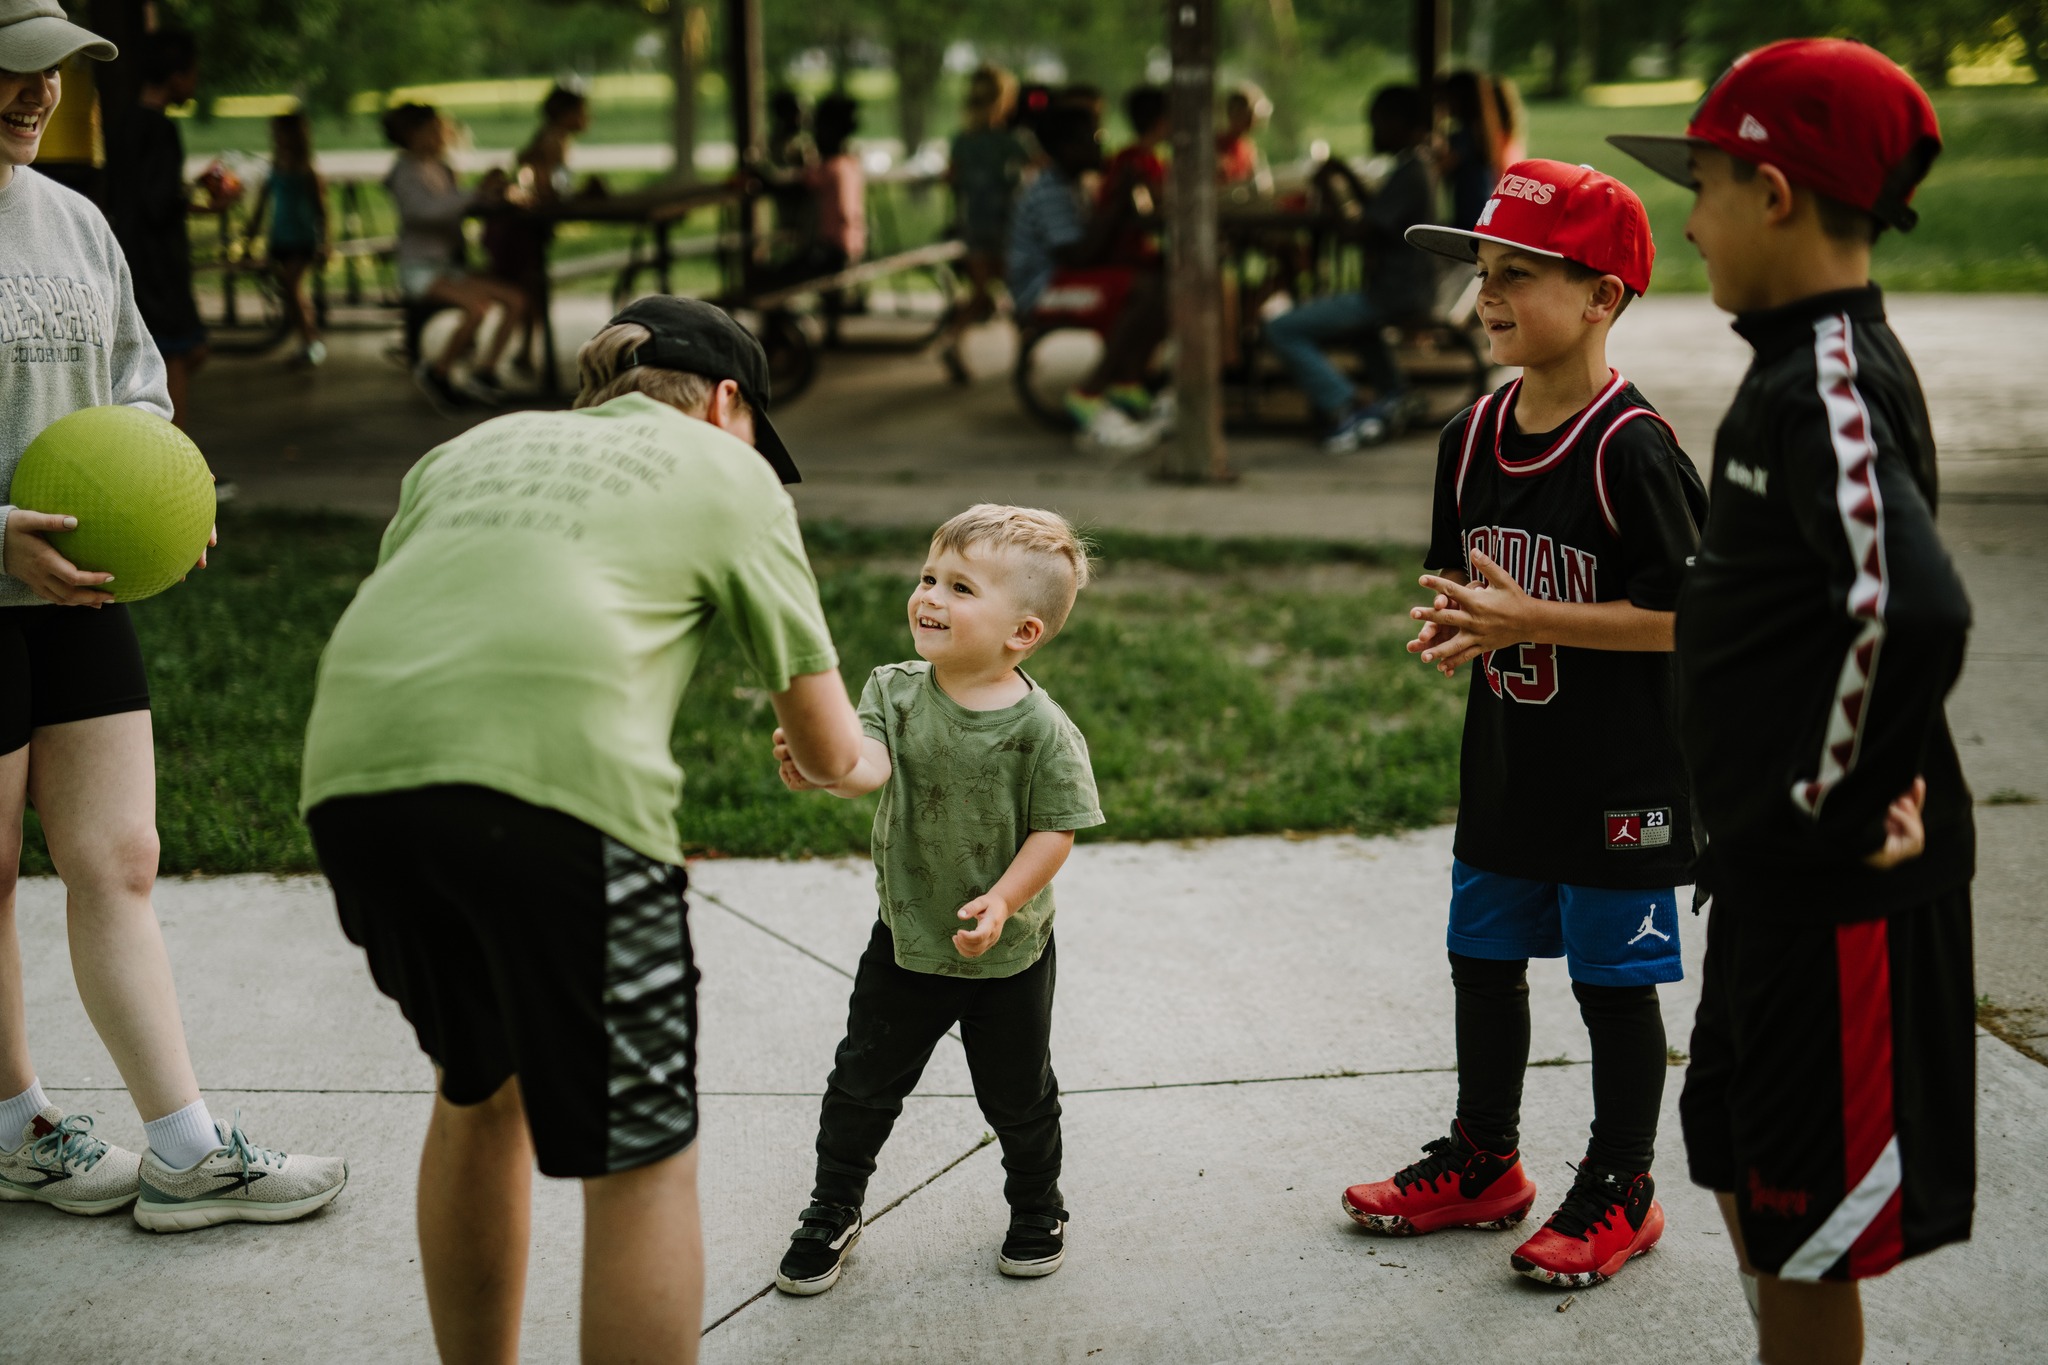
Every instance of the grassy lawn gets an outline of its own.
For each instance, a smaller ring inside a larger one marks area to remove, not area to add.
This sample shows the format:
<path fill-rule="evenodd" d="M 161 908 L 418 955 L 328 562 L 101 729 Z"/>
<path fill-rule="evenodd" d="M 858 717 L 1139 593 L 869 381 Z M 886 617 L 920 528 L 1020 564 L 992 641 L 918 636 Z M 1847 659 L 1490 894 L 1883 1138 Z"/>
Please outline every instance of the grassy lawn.
<path fill-rule="evenodd" d="M 1082 838 L 1148 839 L 1294 830 L 1389 831 L 1444 820 L 1453 808 L 1463 681 L 1450 685 L 1407 655 L 1410 552 L 1293 541 L 1220 541 L 1111 534 L 1101 536 L 1102 574 L 1032 670 L 1087 734 L 1109 824 Z M 135 610 L 151 672 L 157 726 L 159 817 L 166 873 L 310 871 L 311 851 L 295 813 L 300 745 L 318 656 L 333 623 L 374 561 L 379 525 L 351 518 L 270 512 L 226 515 L 216 566 Z M 784 792 L 766 754 L 773 710 L 720 627 L 689 690 L 673 744 L 688 777 L 680 830 L 692 851 L 767 856 L 865 852 L 874 803 Z M 826 524 L 805 531 L 850 688 L 856 692 L 873 666 L 911 656 L 902 606 L 925 543 L 917 533 L 854 531 Z M 32 818 L 24 870 L 50 871 Z"/>

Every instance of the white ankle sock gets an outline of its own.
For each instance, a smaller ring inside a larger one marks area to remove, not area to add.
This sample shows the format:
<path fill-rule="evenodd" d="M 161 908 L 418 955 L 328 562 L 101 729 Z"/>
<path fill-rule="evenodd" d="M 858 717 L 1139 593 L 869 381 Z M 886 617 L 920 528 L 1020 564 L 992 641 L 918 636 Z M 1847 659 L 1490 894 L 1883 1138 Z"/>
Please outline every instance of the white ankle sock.
<path fill-rule="evenodd" d="M 50 1103 L 37 1079 L 32 1078 L 29 1087 L 19 1095 L 0 1101 L 0 1150 L 11 1152 L 18 1150 L 26 1127 Z"/>
<path fill-rule="evenodd" d="M 171 1114 L 143 1123 L 149 1147 L 164 1164 L 175 1170 L 183 1170 L 194 1165 L 221 1145 L 207 1106 L 203 1098 Z"/>

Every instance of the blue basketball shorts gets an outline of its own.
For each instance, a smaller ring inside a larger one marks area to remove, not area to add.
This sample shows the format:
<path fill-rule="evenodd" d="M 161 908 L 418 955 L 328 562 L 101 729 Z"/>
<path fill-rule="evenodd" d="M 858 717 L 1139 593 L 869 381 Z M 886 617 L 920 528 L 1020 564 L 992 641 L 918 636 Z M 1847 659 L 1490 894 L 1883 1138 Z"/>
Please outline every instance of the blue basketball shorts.
<path fill-rule="evenodd" d="M 1455 859 L 1447 941 L 1450 951 L 1469 957 L 1494 960 L 1565 957 L 1571 980 L 1597 986 L 1634 986 L 1682 980 L 1677 889 L 1620 890 L 1532 880 L 1487 872 Z"/>

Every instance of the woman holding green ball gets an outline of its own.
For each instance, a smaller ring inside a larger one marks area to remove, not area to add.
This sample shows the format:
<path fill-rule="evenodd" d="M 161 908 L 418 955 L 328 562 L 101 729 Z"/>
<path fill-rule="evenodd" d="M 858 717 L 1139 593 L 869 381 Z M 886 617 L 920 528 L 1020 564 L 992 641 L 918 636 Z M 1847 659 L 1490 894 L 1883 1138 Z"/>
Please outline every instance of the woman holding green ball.
<path fill-rule="evenodd" d="M 237 1126 L 215 1124 L 200 1094 L 185 1042 L 168 959 L 150 897 L 157 870 L 153 736 L 141 650 L 126 607 L 114 602 L 107 574 L 80 570 L 49 542 L 48 533 L 74 529 L 74 519 L 10 505 L 9 492 L 21 453 L 52 422 L 84 407 L 120 404 L 169 419 L 165 366 L 142 325 L 124 256 L 97 208 L 29 168 L 61 92 L 58 67 L 74 54 L 109 61 L 114 45 L 68 22 L 56 0 L 0 0 L 0 389 L 8 398 L 0 408 L 0 1200 L 44 1202 L 67 1212 L 96 1215 L 134 1204 L 136 1222 L 155 1231 L 179 1231 L 227 1221 L 279 1222 L 302 1217 L 338 1195 L 348 1174 L 341 1160 L 280 1153 L 251 1144 Z M 42 1092 L 29 1054 L 21 953 L 15 925 L 15 890 L 26 807 L 32 800 L 65 888 L 74 971 L 81 998 L 144 1120 L 148 1152 L 132 1153 L 94 1136 L 91 1116 L 66 1112 Z"/>

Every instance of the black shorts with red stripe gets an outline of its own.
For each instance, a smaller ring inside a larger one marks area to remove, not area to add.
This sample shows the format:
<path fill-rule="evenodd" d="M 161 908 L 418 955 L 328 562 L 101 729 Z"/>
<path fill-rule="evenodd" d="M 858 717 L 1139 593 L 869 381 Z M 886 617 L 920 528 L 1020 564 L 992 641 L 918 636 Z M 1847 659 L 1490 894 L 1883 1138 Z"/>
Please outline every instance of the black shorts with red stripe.
<path fill-rule="evenodd" d="M 1696 1183 L 1735 1197 L 1751 1267 L 1762 1273 L 1803 1281 L 1861 1279 L 1883 1274 L 1902 1260 L 1969 1237 L 1974 1201 L 1975 1036 L 1970 895 L 1967 884 L 1918 906 L 1873 919 L 1832 924 L 1786 906 L 1717 894 L 1710 916 L 1702 989 L 1680 1109 L 1691 1174 Z"/>

